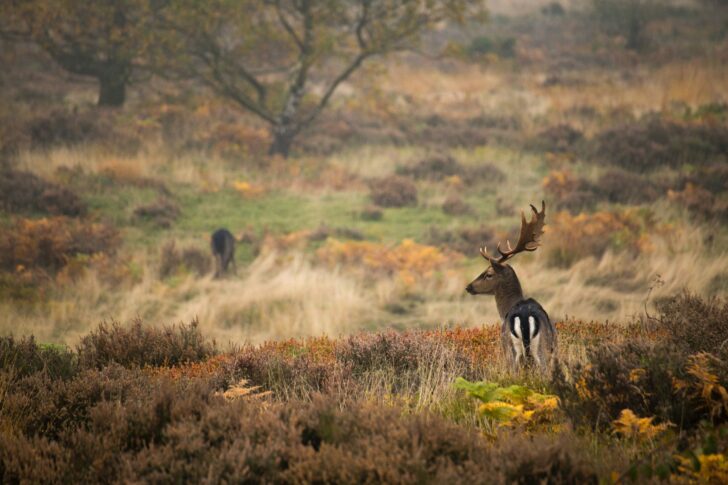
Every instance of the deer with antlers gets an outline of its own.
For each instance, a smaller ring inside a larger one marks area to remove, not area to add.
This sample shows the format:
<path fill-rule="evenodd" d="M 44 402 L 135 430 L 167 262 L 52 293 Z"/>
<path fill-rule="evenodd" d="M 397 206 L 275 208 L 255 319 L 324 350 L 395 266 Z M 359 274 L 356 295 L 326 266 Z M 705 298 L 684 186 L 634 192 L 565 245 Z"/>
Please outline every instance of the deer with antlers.
<path fill-rule="evenodd" d="M 551 364 L 556 352 L 556 330 L 542 306 L 534 299 L 524 297 L 521 285 L 515 272 L 506 262 L 515 255 L 521 252 L 531 252 L 536 250 L 545 224 L 545 202 L 542 201 L 542 208 L 540 212 L 531 204 L 533 215 L 528 223 L 523 212 L 520 234 L 515 248 L 507 240 L 507 250 L 502 250 L 499 242 L 497 249 L 499 257 L 488 255 L 486 247 L 480 248 L 480 253 L 491 265 L 466 287 L 466 291 L 473 295 L 481 294 L 494 295 L 498 311 L 502 322 L 501 341 L 505 354 L 514 366 L 534 364 L 542 368 Z"/>

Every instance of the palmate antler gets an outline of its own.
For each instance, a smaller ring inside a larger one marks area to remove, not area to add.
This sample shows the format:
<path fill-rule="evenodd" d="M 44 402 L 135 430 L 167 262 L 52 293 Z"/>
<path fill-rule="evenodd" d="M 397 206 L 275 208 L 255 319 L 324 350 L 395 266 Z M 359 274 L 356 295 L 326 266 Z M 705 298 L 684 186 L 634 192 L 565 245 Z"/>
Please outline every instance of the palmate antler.
<path fill-rule="evenodd" d="M 539 240 L 543 232 L 543 228 L 545 224 L 545 202 L 542 200 L 542 209 L 540 213 L 532 203 L 530 206 L 534 214 L 528 223 L 525 216 L 522 211 L 522 223 L 519 238 L 514 249 L 507 239 L 507 251 L 502 251 L 499 242 L 497 248 L 500 255 L 498 259 L 487 254 L 487 250 L 485 246 L 480 249 L 480 253 L 484 258 L 492 263 L 502 264 L 516 254 L 525 251 L 531 252 L 536 250 L 539 245 Z"/>

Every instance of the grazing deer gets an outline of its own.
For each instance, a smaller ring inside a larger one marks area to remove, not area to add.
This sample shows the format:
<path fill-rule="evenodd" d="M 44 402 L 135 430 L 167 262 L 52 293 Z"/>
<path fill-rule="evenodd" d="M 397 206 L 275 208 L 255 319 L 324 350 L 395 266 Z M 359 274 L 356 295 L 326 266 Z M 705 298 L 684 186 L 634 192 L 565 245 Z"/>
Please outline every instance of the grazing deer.
<path fill-rule="evenodd" d="M 494 295 L 498 311 L 502 321 L 501 342 L 505 353 L 514 366 L 535 362 L 539 367 L 544 368 L 555 358 L 556 348 L 556 330 L 542 306 L 532 298 L 525 299 L 518 277 L 512 267 L 505 262 L 520 252 L 537 250 L 545 222 L 545 202 L 542 201 L 541 213 L 531 204 L 533 215 L 529 223 L 523 213 L 520 235 L 514 249 L 507 241 L 508 250 L 502 251 L 499 243 L 497 247 L 500 257 L 489 256 L 485 247 L 480 249 L 480 254 L 490 263 L 490 267 L 467 286 L 466 291 L 473 295 L 481 294 Z"/>
<path fill-rule="evenodd" d="M 234 270 L 232 271 L 237 272 L 234 255 L 235 247 L 235 239 L 231 232 L 224 227 L 215 231 L 211 237 L 211 248 L 216 263 L 215 278 L 221 277 L 226 271 L 231 262 Z"/>

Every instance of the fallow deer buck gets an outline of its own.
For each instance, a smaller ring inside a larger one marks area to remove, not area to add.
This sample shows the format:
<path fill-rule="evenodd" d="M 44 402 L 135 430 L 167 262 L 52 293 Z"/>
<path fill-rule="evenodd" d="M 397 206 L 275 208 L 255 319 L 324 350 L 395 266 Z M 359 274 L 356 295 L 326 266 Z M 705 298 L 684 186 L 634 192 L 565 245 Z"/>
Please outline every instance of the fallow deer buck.
<path fill-rule="evenodd" d="M 556 330 L 542 306 L 532 298 L 524 298 L 522 288 L 514 269 L 505 262 L 515 255 L 525 251 L 529 252 L 537 250 L 545 223 L 545 201 L 540 212 L 531 204 L 533 215 L 528 223 L 523 212 L 519 238 L 514 249 L 507 240 L 507 250 L 503 251 L 499 242 L 497 247 L 500 257 L 489 256 L 485 247 L 480 249 L 480 254 L 490 263 L 490 267 L 467 286 L 466 291 L 473 295 L 481 294 L 494 295 L 498 311 L 502 321 L 501 340 L 504 352 L 514 366 L 535 362 L 537 366 L 544 368 L 552 363 L 556 353 Z"/>

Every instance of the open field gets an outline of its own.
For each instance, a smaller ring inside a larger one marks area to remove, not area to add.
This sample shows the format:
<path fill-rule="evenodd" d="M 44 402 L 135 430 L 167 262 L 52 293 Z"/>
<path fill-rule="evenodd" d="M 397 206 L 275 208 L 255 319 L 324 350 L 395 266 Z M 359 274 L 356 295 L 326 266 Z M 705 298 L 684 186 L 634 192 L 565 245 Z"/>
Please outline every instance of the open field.
<path fill-rule="evenodd" d="M 728 297 L 728 13 L 722 2 L 634 2 L 655 7 L 641 26 L 638 49 L 629 47 L 633 33 L 616 31 L 591 13 L 590 2 L 534 2 L 492 2 L 487 23 L 440 24 L 424 37 L 420 53 L 402 52 L 369 60 L 335 92 L 327 109 L 296 137 L 289 157 L 267 155 L 273 136 L 262 121 L 194 81 L 171 81 L 150 73 L 133 79 L 122 108 L 96 107 L 97 84 L 62 70 L 36 45 L 0 39 L 0 142 L 0 478 L 14 482 L 177 481 L 359 482 L 586 483 L 646 482 L 723 483 L 728 477 L 726 456 Z M 500 320 L 493 297 L 468 295 L 463 288 L 488 266 L 477 249 L 517 238 L 521 212 L 546 201 L 546 229 L 539 250 L 512 259 L 525 293 L 542 303 L 559 330 L 559 367 L 553 373 L 513 372 L 499 353 Z M 209 235 L 223 226 L 236 236 L 236 271 L 214 279 Z M 498 384 L 496 405 L 457 378 Z M 507 417 L 488 414 L 494 406 L 515 406 Z"/>

